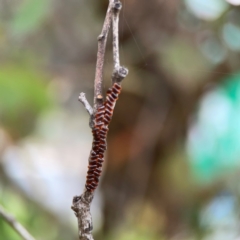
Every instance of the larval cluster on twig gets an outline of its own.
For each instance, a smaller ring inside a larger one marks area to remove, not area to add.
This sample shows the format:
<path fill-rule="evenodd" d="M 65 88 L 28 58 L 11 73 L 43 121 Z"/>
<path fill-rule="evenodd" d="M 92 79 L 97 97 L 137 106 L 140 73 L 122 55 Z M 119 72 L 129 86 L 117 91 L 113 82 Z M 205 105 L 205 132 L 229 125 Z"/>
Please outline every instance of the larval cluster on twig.
<path fill-rule="evenodd" d="M 79 240 L 93 240 L 92 233 L 92 220 L 90 211 L 90 207 L 93 197 L 94 190 L 97 188 L 102 171 L 102 165 L 104 161 L 104 153 L 107 147 L 106 142 L 109 126 L 118 97 L 121 91 L 121 83 L 128 73 L 128 69 L 120 65 L 119 52 L 119 13 L 122 7 L 120 0 L 109 0 L 109 4 L 102 30 L 102 31 L 98 38 L 98 47 L 96 68 L 94 84 L 94 105 L 92 109 L 86 98 L 84 93 L 81 93 L 78 100 L 83 103 L 90 116 L 90 127 L 92 128 L 93 140 L 92 147 L 89 158 L 89 162 L 85 189 L 82 195 L 74 197 L 72 207 L 78 220 L 79 236 Z M 108 33 L 112 24 L 113 40 L 113 59 L 114 67 L 112 77 L 112 87 L 107 91 L 105 103 L 103 100 L 102 88 L 103 82 L 103 71 L 105 51 Z"/>

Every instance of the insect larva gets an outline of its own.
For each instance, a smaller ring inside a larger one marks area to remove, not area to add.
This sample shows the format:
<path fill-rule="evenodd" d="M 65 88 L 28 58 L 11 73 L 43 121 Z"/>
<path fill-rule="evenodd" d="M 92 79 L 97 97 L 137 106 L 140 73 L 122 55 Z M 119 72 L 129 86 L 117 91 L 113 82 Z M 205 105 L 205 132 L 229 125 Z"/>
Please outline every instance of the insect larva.
<path fill-rule="evenodd" d="M 93 181 L 91 184 L 94 188 L 95 189 L 98 185 L 99 184 Z"/>
<path fill-rule="evenodd" d="M 90 170 L 90 167 L 87 173 L 89 174 L 87 175 L 94 174 L 94 172 L 96 168 L 98 165 L 95 165 L 93 169 L 92 167 Z"/>
<path fill-rule="evenodd" d="M 115 102 L 118 97 L 118 94 L 115 94 L 113 91 L 110 96 L 115 99 Z"/>
<path fill-rule="evenodd" d="M 87 176 L 87 181 L 90 182 L 88 181 L 93 181 L 95 176 L 94 174 L 90 174 Z"/>
<path fill-rule="evenodd" d="M 107 132 L 108 131 L 108 127 L 107 126 L 103 126 L 101 129 L 101 131 Z"/>
<path fill-rule="evenodd" d="M 95 171 L 99 173 L 103 172 L 102 171 L 101 168 L 96 168 Z"/>
<path fill-rule="evenodd" d="M 85 185 L 87 190 L 90 191 L 94 191 L 98 184 L 101 171 L 97 170 L 95 170 L 99 168 L 99 164 L 98 159 L 102 159 L 104 150 L 106 148 L 105 143 L 105 139 L 107 130 L 108 129 L 104 127 L 104 122 L 105 106 L 100 106 L 102 107 L 99 107 L 95 115 L 95 124 L 92 130 L 93 138 L 93 142 L 92 151 L 90 157 L 87 175 L 86 185 Z"/>
<path fill-rule="evenodd" d="M 105 115 L 104 122 L 105 124 L 109 124 L 110 120 L 111 120 L 111 117 L 107 115 Z"/>
<path fill-rule="evenodd" d="M 113 107 L 108 104 L 106 104 L 106 108 L 105 112 L 106 114 L 106 111 L 112 112 L 113 111 Z"/>
<path fill-rule="evenodd" d="M 112 115 L 112 111 L 108 109 L 105 110 L 105 115 L 111 116 Z"/>
<path fill-rule="evenodd" d="M 105 153 L 104 152 L 106 148 L 105 144 L 101 146 L 99 146 L 99 154 L 101 153 Z"/>
<path fill-rule="evenodd" d="M 107 94 L 107 100 L 109 103 L 113 103 L 115 100 L 111 95 L 110 93 L 108 96 Z"/>
<path fill-rule="evenodd" d="M 117 85 L 113 85 L 115 86 L 112 90 L 112 92 L 118 95 L 120 94 L 121 88 L 122 87 L 118 88 L 116 87 L 119 85 L 115 84 Z"/>
<path fill-rule="evenodd" d="M 92 151 L 90 157 L 87 175 L 86 187 L 87 191 L 91 192 L 95 190 L 98 185 L 99 179 L 101 175 L 102 171 L 102 164 L 104 160 L 104 153 L 106 149 L 106 138 L 108 130 L 108 126 L 110 122 L 112 117 L 115 104 L 121 91 L 121 86 L 115 82 L 114 84 L 107 92 L 106 101 L 104 105 L 99 107 L 95 115 L 95 123 L 92 131 L 93 137 L 93 142 Z"/>
<path fill-rule="evenodd" d="M 95 170 L 95 169 L 90 170 L 90 168 L 87 172 L 88 176 L 89 174 L 93 174 Z"/>
<path fill-rule="evenodd" d="M 99 178 L 101 174 L 101 172 L 95 171 L 94 174 L 97 178 Z"/>

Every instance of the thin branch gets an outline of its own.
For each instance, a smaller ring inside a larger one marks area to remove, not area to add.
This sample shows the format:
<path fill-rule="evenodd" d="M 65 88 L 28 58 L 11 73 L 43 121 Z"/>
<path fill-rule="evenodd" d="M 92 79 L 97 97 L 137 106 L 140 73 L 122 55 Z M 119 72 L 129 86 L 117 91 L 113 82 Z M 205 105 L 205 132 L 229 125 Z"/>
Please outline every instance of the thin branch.
<path fill-rule="evenodd" d="M 114 69 L 118 69 L 120 67 L 119 50 L 119 14 L 122 7 L 122 6 L 121 2 L 114 0 L 113 10 L 112 19 L 113 37 L 113 55 Z"/>
<path fill-rule="evenodd" d="M 81 92 L 79 96 L 78 100 L 82 103 L 89 114 L 91 117 L 93 114 L 93 110 L 91 106 L 86 98 L 85 93 Z"/>
<path fill-rule="evenodd" d="M 104 129 L 100 128 L 100 131 L 96 131 L 103 122 L 101 117 L 106 116 L 106 112 L 105 105 L 103 105 L 102 85 L 103 83 L 103 73 L 104 59 L 106 47 L 107 38 L 110 27 L 112 21 L 113 31 L 113 48 L 114 68 L 112 76 L 112 82 L 115 83 L 116 82 L 120 84 L 123 79 L 127 76 L 128 70 L 124 67 L 120 66 L 119 53 L 119 33 L 118 35 L 119 27 L 118 28 L 119 20 L 119 13 L 122 6 L 120 0 L 109 0 L 109 4 L 104 23 L 102 31 L 98 38 L 98 48 L 96 68 L 94 87 L 94 105 L 93 110 L 87 101 L 84 94 L 80 94 L 79 100 L 82 102 L 89 113 L 91 117 L 92 121 L 90 120 L 93 131 L 93 144 L 92 149 L 90 153 L 89 159 L 89 163 L 95 161 L 96 155 L 95 149 L 96 147 L 100 149 L 100 145 L 95 145 L 100 139 L 104 138 L 104 133 L 108 134 L 107 133 L 108 126 L 105 126 Z M 78 220 L 79 240 L 93 240 L 92 232 L 93 226 L 92 222 L 92 218 L 90 210 L 90 206 L 93 199 L 94 191 L 97 186 L 98 180 L 94 179 L 94 183 L 97 185 L 90 185 L 93 187 L 87 189 L 85 188 L 83 194 L 80 196 L 75 196 L 71 207 L 75 214 Z M 99 159 L 98 167 L 100 167 L 96 176 L 100 176 L 99 171 L 101 172 L 101 165 Z M 117 97 L 116 93 L 113 93 L 114 97 L 111 101 L 116 101 Z M 101 146 L 102 156 L 103 156 L 106 149 Z M 90 177 L 89 182 L 92 179 L 93 175 L 89 175 L 86 177 Z M 115 91 L 120 91 L 121 87 L 119 90 L 115 85 Z M 92 174 L 91 171 L 96 172 L 89 169 L 88 174 Z M 101 162 L 103 159 L 101 156 Z"/>
<path fill-rule="evenodd" d="M 7 213 L 7 212 L 0 204 L 0 215 L 13 229 L 17 232 L 19 236 L 21 236 L 23 240 L 35 240 L 35 238 L 31 236 L 29 232 L 18 222 L 17 221 L 11 214 Z"/>
<path fill-rule="evenodd" d="M 97 101 L 97 97 L 102 95 L 103 75 L 104 59 L 105 55 L 106 45 L 108 34 L 111 25 L 112 11 L 113 0 L 109 0 L 109 4 L 105 19 L 102 30 L 101 34 L 98 37 L 98 48 L 97 59 L 95 75 L 94 88 L 94 112 L 95 112 L 98 106 L 102 104 Z"/>
<path fill-rule="evenodd" d="M 126 77 L 128 73 L 128 69 L 122 66 L 120 66 L 119 47 L 119 16 L 122 5 L 120 1 L 118 0 L 114 0 L 113 7 L 112 22 L 113 42 L 113 58 L 114 66 L 112 78 L 112 85 L 115 82 L 121 83 L 122 80 Z"/>
<path fill-rule="evenodd" d="M 84 106 L 88 113 L 89 113 L 90 117 L 89 124 L 90 128 L 93 128 L 94 124 L 94 114 L 92 106 L 91 106 L 86 98 L 85 93 L 81 92 L 78 99 Z"/>

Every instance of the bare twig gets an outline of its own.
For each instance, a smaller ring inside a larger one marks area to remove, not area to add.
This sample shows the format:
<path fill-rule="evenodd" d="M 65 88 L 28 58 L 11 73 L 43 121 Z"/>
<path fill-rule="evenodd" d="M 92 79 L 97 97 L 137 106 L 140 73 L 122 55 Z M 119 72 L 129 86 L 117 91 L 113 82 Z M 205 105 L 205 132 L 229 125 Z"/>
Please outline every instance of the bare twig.
<path fill-rule="evenodd" d="M 94 114 L 93 109 L 86 98 L 85 93 L 81 92 L 78 99 L 84 106 L 88 113 L 89 113 L 90 116 L 89 125 L 91 129 L 94 125 Z"/>
<path fill-rule="evenodd" d="M 112 17 L 113 35 L 113 55 L 114 69 L 118 69 L 120 65 L 119 52 L 119 14 L 122 7 L 122 6 L 121 2 L 114 0 L 113 11 Z"/>
<path fill-rule="evenodd" d="M 31 236 L 29 232 L 18 222 L 17 221 L 11 214 L 7 213 L 7 212 L 0 204 L 0 217 L 2 217 L 13 229 L 17 232 L 19 236 L 21 236 L 23 240 L 35 240 L 35 238 Z"/>
<path fill-rule="evenodd" d="M 113 56 L 114 68 L 112 78 L 112 83 L 116 82 L 120 83 L 127 75 L 128 73 L 128 69 L 122 66 L 120 66 L 119 49 L 119 14 L 122 7 L 122 5 L 120 1 L 118 0 L 114 0 L 113 7 L 112 21 L 113 31 Z"/>
<path fill-rule="evenodd" d="M 96 112 L 99 115 L 102 110 L 101 108 L 106 108 L 103 106 L 102 83 L 103 85 L 103 72 L 104 60 L 107 38 L 110 27 L 112 21 L 113 31 L 113 50 L 114 68 L 112 76 L 112 80 L 113 84 L 116 82 L 120 84 L 123 79 L 127 76 L 128 70 L 124 67 L 120 66 L 119 53 L 119 33 L 118 35 L 119 27 L 118 28 L 119 20 L 119 13 L 122 6 L 120 0 L 109 0 L 109 4 L 104 23 L 102 31 L 98 38 L 98 48 L 96 68 L 94 87 L 94 105 L 93 110 L 86 98 L 84 93 L 81 93 L 79 99 L 83 104 L 89 113 L 91 117 L 90 118 L 90 125 L 93 129 L 94 136 L 93 149 L 95 145 L 97 140 L 95 134 L 101 134 L 96 132 L 96 128 L 92 127 L 98 123 L 97 119 L 99 118 L 99 116 L 95 118 Z M 80 196 L 76 196 L 73 198 L 72 209 L 78 219 L 79 240 L 93 240 L 92 231 L 93 227 L 91 214 L 90 209 L 91 202 L 92 202 L 96 185 L 95 187 L 88 189 L 85 188 L 83 194 Z M 96 155 L 95 150 L 92 149 L 89 158 L 89 163 L 91 160 L 91 154 L 95 157 Z M 105 133 L 107 130 L 109 126 L 105 126 Z M 99 123 L 103 124 L 102 119 Z M 101 168 L 97 170 L 101 172 Z M 115 97 L 114 100 L 111 101 L 116 101 Z M 105 111 L 103 110 L 103 116 Z"/>
<path fill-rule="evenodd" d="M 105 19 L 102 30 L 101 34 L 98 37 L 98 48 L 97 59 L 95 75 L 94 88 L 94 111 L 96 111 L 97 107 L 102 104 L 97 101 L 97 98 L 99 95 L 102 96 L 103 73 L 104 59 L 105 55 L 106 45 L 108 34 L 111 25 L 112 11 L 113 0 L 109 0 L 109 4 Z"/>
<path fill-rule="evenodd" d="M 82 103 L 89 114 L 91 117 L 93 114 L 93 110 L 91 106 L 86 98 L 85 93 L 81 92 L 83 93 L 80 93 L 79 98 L 78 98 L 81 103 Z"/>

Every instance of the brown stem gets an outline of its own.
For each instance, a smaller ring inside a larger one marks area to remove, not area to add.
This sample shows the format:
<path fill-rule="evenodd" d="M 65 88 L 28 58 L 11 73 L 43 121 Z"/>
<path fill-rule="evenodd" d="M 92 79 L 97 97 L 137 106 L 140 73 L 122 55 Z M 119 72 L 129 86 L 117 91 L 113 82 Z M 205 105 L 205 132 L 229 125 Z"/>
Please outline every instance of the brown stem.
<path fill-rule="evenodd" d="M 101 34 L 98 37 L 98 46 L 97 59 L 95 75 L 94 86 L 94 112 L 95 112 L 98 106 L 102 104 L 98 102 L 97 99 L 98 96 L 102 96 L 103 74 L 104 60 L 105 56 L 106 44 L 109 30 L 111 25 L 112 11 L 113 0 L 109 0 L 109 4 L 105 19 L 102 30 Z"/>

